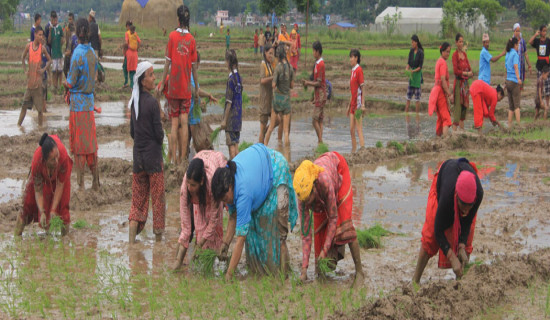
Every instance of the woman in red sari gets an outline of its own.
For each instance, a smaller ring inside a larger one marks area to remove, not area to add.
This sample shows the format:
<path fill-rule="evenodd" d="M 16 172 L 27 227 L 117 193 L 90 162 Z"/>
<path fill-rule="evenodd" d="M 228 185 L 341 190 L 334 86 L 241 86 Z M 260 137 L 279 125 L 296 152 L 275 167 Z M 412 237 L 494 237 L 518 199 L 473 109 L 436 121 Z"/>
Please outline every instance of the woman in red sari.
<path fill-rule="evenodd" d="M 449 98 L 451 94 L 449 87 L 449 74 L 446 60 L 450 57 L 450 43 L 444 42 L 440 47 L 440 51 L 441 57 L 437 60 L 435 70 L 435 82 L 430 94 L 429 101 L 429 115 L 431 116 L 434 111 L 437 113 L 436 136 L 443 136 L 447 135 L 449 128 L 452 124 L 449 109 Z"/>
<path fill-rule="evenodd" d="M 458 32 L 455 38 L 457 48 L 452 57 L 453 69 L 455 77 L 453 91 L 454 98 L 453 121 L 453 132 L 457 132 L 458 126 L 462 130 L 464 130 L 464 121 L 466 117 L 466 113 L 469 106 L 469 86 L 468 79 L 472 77 L 473 73 L 465 50 L 464 37 Z"/>
<path fill-rule="evenodd" d="M 22 211 L 17 220 L 15 231 L 16 236 L 21 236 L 25 226 L 33 222 L 39 222 L 41 227 L 47 230 L 52 216 L 59 216 L 63 221 L 65 226 L 62 231 L 62 236 L 68 233 L 70 222 L 70 216 L 69 207 L 71 187 L 70 186 L 70 179 L 73 163 L 69 156 L 65 147 L 56 135 L 50 136 L 45 132 L 40 140 L 39 147 L 35 150 L 32 162 L 31 171 L 25 190 L 24 194 Z"/>
<path fill-rule="evenodd" d="M 357 235 L 352 220 L 353 194 L 349 169 L 345 158 L 336 152 L 327 152 L 313 162 L 306 160 L 302 162 L 295 172 L 293 184 L 298 198 L 298 207 L 301 219 L 303 257 L 301 275 L 302 281 L 306 280 L 313 235 L 314 239 L 315 259 L 328 258 L 332 259 L 332 267 L 336 266 L 337 261 L 343 259 L 344 245 L 348 243 L 355 266 L 356 271 L 354 285 L 361 285 L 364 279 Z"/>

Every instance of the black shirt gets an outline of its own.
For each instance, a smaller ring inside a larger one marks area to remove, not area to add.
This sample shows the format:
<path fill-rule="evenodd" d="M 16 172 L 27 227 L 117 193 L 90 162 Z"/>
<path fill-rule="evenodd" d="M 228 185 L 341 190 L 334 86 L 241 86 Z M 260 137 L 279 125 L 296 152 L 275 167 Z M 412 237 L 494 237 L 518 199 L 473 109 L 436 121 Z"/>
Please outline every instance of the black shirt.
<path fill-rule="evenodd" d="M 542 43 L 540 39 L 541 38 L 535 38 L 532 45 L 537 51 L 537 58 L 540 57 L 546 57 L 546 59 L 537 59 L 536 66 L 537 71 L 541 71 L 544 66 L 549 64 L 548 60 L 547 60 L 550 55 L 550 38 L 546 38 Z"/>
<path fill-rule="evenodd" d="M 264 34 L 266 40 L 266 44 L 268 41 L 271 42 L 271 38 L 272 36 L 271 31 L 265 31 Z"/>
<path fill-rule="evenodd" d="M 140 93 L 140 98 L 139 103 L 140 107 L 137 121 L 135 117 L 135 107 L 132 102 L 131 115 L 131 135 L 134 140 L 133 155 L 133 172 L 138 173 L 144 171 L 148 173 L 157 173 L 163 171 L 162 144 L 163 146 L 164 133 L 160 118 L 160 110 L 157 100 L 149 93 L 144 91 Z"/>
<path fill-rule="evenodd" d="M 89 25 L 90 28 L 89 33 L 89 40 L 90 44 L 98 56 L 99 56 L 99 50 L 101 49 L 101 45 L 99 39 L 99 28 L 94 19 Z"/>
<path fill-rule="evenodd" d="M 447 255 L 450 245 L 445 236 L 445 230 L 451 227 L 454 222 L 454 202 L 456 182 L 460 173 L 464 170 L 472 172 L 476 178 L 476 199 L 474 204 L 468 215 L 464 218 L 460 217 L 461 233 L 459 237 L 459 243 L 466 244 L 469 234 L 472 222 L 477 213 L 478 209 L 483 198 L 483 189 L 479 179 L 473 168 L 466 158 L 459 159 L 451 159 L 444 162 L 439 170 L 436 187 L 437 192 L 438 204 L 435 220 L 434 230 L 436 239 L 443 253 Z"/>
<path fill-rule="evenodd" d="M 411 49 L 409 53 L 408 62 L 409 67 L 413 70 L 419 67 L 422 68 L 423 66 L 424 58 L 424 54 L 422 49 L 418 49 L 417 53 L 415 58 L 414 49 Z"/>

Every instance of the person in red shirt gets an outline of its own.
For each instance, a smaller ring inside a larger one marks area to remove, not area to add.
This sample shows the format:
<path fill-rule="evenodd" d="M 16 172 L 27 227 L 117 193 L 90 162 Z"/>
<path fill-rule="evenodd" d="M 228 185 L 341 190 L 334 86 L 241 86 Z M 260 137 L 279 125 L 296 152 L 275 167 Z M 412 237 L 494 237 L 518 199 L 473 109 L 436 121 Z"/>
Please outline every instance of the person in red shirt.
<path fill-rule="evenodd" d="M 314 68 L 313 75 L 310 77 L 311 81 L 303 80 L 303 84 L 304 88 L 311 86 L 315 88 L 314 99 L 314 113 L 312 123 L 317 135 L 319 145 L 323 142 L 322 138 L 323 130 L 323 109 L 326 103 L 327 98 L 326 95 L 325 66 L 322 56 L 322 46 L 319 41 L 315 41 L 312 46 L 313 48 L 313 54 L 316 61 Z"/>
<path fill-rule="evenodd" d="M 64 145 L 56 135 L 49 135 L 45 132 L 40 139 L 39 146 L 35 151 L 33 156 L 30 174 L 25 190 L 23 198 L 23 207 L 21 213 L 17 219 L 15 230 L 15 236 L 21 236 L 25 226 L 33 222 L 38 222 L 42 228 L 48 230 L 51 217 L 58 216 L 63 220 L 64 226 L 62 230 L 62 235 L 68 234 L 70 223 L 70 213 L 69 208 L 71 189 L 70 179 L 73 163 Z"/>
<path fill-rule="evenodd" d="M 494 116 L 497 102 L 502 100 L 504 97 L 504 89 L 499 85 L 495 88 L 493 88 L 482 80 L 475 80 L 470 87 L 470 92 L 473 102 L 474 124 L 475 129 L 477 129 L 480 134 L 482 133 L 483 121 L 484 117 L 488 117 L 493 125 L 494 126 L 501 126 Z"/>
<path fill-rule="evenodd" d="M 296 45 L 298 53 L 298 61 L 299 59 L 299 58 L 301 50 L 301 41 L 299 31 L 298 24 L 295 23 L 294 25 L 294 29 L 296 32 Z"/>
<path fill-rule="evenodd" d="M 259 43 L 258 30 L 259 29 L 255 29 L 254 40 L 254 55 L 257 56 Z"/>
<path fill-rule="evenodd" d="M 431 91 L 430 95 L 428 112 L 431 117 L 434 111 L 437 113 L 436 132 L 436 136 L 446 136 L 452 123 L 449 110 L 449 98 L 451 94 L 449 86 L 449 73 L 446 60 L 450 57 L 450 45 L 448 42 L 444 42 L 440 47 L 440 51 L 441 57 L 437 60 L 435 68 L 435 77 L 434 86 Z"/>
<path fill-rule="evenodd" d="M 181 137 L 181 152 L 177 156 L 177 164 L 182 163 L 183 157 L 187 155 L 187 151 L 189 142 L 188 136 L 189 132 L 188 127 L 188 115 L 190 108 L 192 96 L 191 73 L 195 82 L 195 105 L 198 105 L 199 88 L 199 84 L 196 66 L 197 56 L 196 44 L 194 38 L 189 31 L 189 27 L 190 13 L 188 7 L 183 5 L 178 7 L 177 13 L 180 26 L 176 30 L 171 32 L 169 36 L 169 41 L 166 48 L 166 60 L 163 75 L 159 87 L 156 89 L 158 94 L 163 91 L 166 85 L 168 85 L 166 96 L 168 101 L 172 133 L 178 132 Z M 178 134 L 172 134 L 170 139 L 173 139 L 172 144 L 175 145 Z M 166 76 L 170 70 L 170 80 L 168 84 L 165 83 Z"/>
<path fill-rule="evenodd" d="M 352 70 L 350 80 L 351 98 L 347 114 L 350 120 L 350 131 L 352 143 L 352 153 L 356 152 L 356 142 L 355 133 L 356 129 L 359 139 L 359 143 L 361 148 L 365 147 L 362 129 L 362 114 L 365 110 L 363 89 L 364 85 L 364 76 L 363 71 L 360 65 L 361 57 L 360 51 L 357 49 L 352 49 L 349 54 Z M 356 115 L 358 108 L 361 111 Z"/>

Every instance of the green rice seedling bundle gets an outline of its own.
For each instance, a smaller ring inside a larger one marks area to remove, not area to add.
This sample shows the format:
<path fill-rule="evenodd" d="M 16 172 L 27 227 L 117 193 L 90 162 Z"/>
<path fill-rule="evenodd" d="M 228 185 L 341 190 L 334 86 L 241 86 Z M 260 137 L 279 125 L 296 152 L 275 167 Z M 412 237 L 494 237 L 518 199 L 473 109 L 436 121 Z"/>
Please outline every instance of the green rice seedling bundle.
<path fill-rule="evenodd" d="M 355 112 L 355 118 L 356 120 L 360 120 L 363 112 L 362 109 L 357 109 Z"/>
<path fill-rule="evenodd" d="M 254 144 L 246 141 L 243 141 L 239 146 L 239 152 L 241 152 L 248 148 L 249 147 L 253 145 Z"/>
<path fill-rule="evenodd" d="M 73 228 L 78 229 L 83 229 L 89 226 L 86 220 L 82 219 L 78 219 L 73 225 Z"/>
<path fill-rule="evenodd" d="M 209 249 L 197 249 L 193 263 L 193 268 L 204 276 L 214 276 L 214 265 L 217 254 L 215 250 Z"/>
<path fill-rule="evenodd" d="M 386 236 L 391 234 L 391 232 L 385 229 L 377 223 L 376 225 L 368 229 L 357 230 L 357 238 L 360 246 L 364 248 L 381 248 L 381 237 Z"/>
<path fill-rule="evenodd" d="M 320 143 L 317 147 L 315 151 L 315 156 L 318 157 L 323 154 L 330 151 L 329 150 L 328 145 L 324 143 Z"/>
<path fill-rule="evenodd" d="M 55 235 L 61 235 L 62 232 L 64 228 L 64 223 L 62 219 L 58 216 L 54 216 L 50 221 L 50 225 L 49 230 L 50 234 Z"/>
<path fill-rule="evenodd" d="M 334 263 L 333 259 L 326 257 L 324 258 L 320 258 L 318 261 L 318 266 L 319 270 L 322 275 L 326 275 L 329 274 L 334 271 L 335 268 L 334 267 L 335 263 Z"/>
<path fill-rule="evenodd" d="M 210 139 L 213 144 L 216 142 L 217 145 L 219 134 L 221 131 L 221 127 L 217 127 L 219 128 L 214 129 L 212 133 L 211 134 Z"/>

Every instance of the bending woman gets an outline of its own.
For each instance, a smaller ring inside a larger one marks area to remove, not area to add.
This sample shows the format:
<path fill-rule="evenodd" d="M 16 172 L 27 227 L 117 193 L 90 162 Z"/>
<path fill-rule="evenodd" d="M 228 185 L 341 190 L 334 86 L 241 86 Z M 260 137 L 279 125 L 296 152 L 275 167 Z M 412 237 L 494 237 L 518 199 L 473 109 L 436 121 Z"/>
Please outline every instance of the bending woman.
<path fill-rule="evenodd" d="M 64 227 L 62 230 L 62 235 L 68 234 L 70 223 L 70 214 L 69 207 L 71 187 L 70 180 L 73 162 L 69 156 L 65 147 L 56 135 L 50 136 L 45 132 L 39 141 L 39 147 L 35 150 L 32 162 L 30 174 L 25 190 L 24 194 L 22 211 L 16 222 L 15 235 L 21 236 L 25 226 L 33 222 L 39 222 L 40 226 L 48 231 L 49 223 L 52 216 L 60 216 L 64 223 Z"/>
<path fill-rule="evenodd" d="M 499 122 L 496 119 L 494 114 L 496 109 L 496 103 L 504 98 L 504 89 L 499 85 L 495 88 L 493 88 L 488 84 L 482 80 L 475 80 L 470 87 L 470 92 L 473 102 L 474 124 L 475 130 L 476 128 L 481 135 L 482 131 L 484 117 L 488 117 L 493 125 L 494 126 L 500 126 Z"/>
<path fill-rule="evenodd" d="M 301 218 L 303 256 L 301 274 L 302 281 L 306 280 L 312 239 L 314 234 L 315 260 L 322 258 L 330 258 L 333 263 L 332 267 L 336 268 L 336 263 L 344 257 L 344 245 L 348 243 L 355 266 L 356 273 L 353 285 L 361 285 L 364 279 L 361 261 L 359 245 L 356 232 L 352 220 L 353 194 L 348 165 L 344 157 L 336 152 L 329 152 L 322 155 L 314 162 L 307 160 L 303 161 L 296 171 L 294 178 L 294 185 L 299 201 L 298 205 Z"/>
<path fill-rule="evenodd" d="M 224 202 L 229 205 L 229 218 L 227 232 L 220 253 L 221 257 L 226 256 L 229 245 L 236 233 L 237 239 L 226 276 L 226 280 L 230 280 L 240 260 L 243 248 L 246 242 L 246 250 L 248 269 L 255 273 L 267 274 L 286 273 L 289 269 L 289 256 L 286 241 L 289 221 L 292 230 L 297 218 L 296 198 L 287 161 L 282 154 L 266 147 L 262 144 L 255 144 L 237 155 L 232 161 L 228 161 L 227 166 L 216 170 L 212 180 L 212 191 L 215 200 Z"/>
<path fill-rule="evenodd" d="M 426 214 L 426 219 L 422 231 L 421 246 L 413 282 L 418 284 L 429 259 L 439 251 L 439 268 L 447 268 L 451 266 L 458 279 L 462 276 L 464 266 L 469 262 L 469 256 L 473 250 L 472 243 L 474 234 L 476 215 L 483 198 L 483 189 L 477 174 L 477 167 L 464 158 L 447 160 L 443 163 L 434 177 L 429 193 Z"/>
<path fill-rule="evenodd" d="M 193 232 L 196 232 L 196 248 L 201 249 L 212 249 L 218 251 L 222 245 L 223 235 L 223 205 L 219 202 L 214 200 L 210 182 L 216 170 L 226 166 L 227 162 L 224 156 L 221 152 L 208 150 L 203 150 L 196 154 L 190 163 L 182 183 L 180 195 L 180 203 L 181 233 L 178 241 L 179 243 L 176 261 L 174 269 L 179 269 L 183 263 L 189 244 L 193 236 Z"/>

